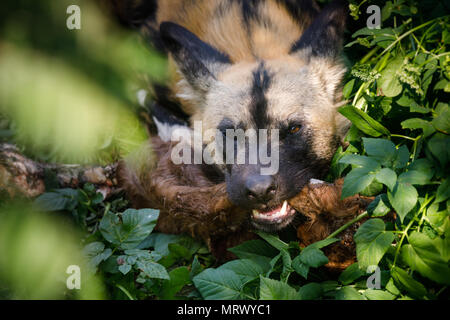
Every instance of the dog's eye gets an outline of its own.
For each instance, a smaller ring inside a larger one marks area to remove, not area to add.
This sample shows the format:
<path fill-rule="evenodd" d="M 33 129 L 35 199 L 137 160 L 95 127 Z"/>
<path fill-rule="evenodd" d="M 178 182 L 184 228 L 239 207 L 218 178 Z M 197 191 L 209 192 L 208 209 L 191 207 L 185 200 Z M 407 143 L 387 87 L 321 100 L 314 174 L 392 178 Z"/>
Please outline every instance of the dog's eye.
<path fill-rule="evenodd" d="M 301 128 L 301 126 L 299 125 L 292 125 L 291 127 L 290 125 L 289 132 L 291 134 L 295 134 L 299 132 Z"/>

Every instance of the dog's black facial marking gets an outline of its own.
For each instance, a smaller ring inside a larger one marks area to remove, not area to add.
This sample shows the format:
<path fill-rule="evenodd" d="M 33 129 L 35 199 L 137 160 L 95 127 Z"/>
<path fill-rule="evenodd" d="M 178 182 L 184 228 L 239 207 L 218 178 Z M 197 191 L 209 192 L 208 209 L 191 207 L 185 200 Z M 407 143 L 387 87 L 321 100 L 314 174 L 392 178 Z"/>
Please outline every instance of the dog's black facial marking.
<path fill-rule="evenodd" d="M 231 64 L 231 60 L 225 53 L 221 52 L 209 44 L 201 40 L 191 32 L 185 28 L 177 24 L 170 22 L 163 22 L 160 26 L 160 34 L 166 48 L 172 54 L 180 69 L 189 83 L 195 88 L 203 91 L 208 89 L 212 80 L 215 79 L 215 69 L 221 66 L 227 66 Z"/>
<path fill-rule="evenodd" d="M 266 129 L 270 126 L 270 121 L 267 110 L 268 102 L 266 97 L 266 93 L 270 87 L 272 81 L 272 77 L 269 72 L 266 68 L 263 62 L 261 62 L 258 67 L 253 73 L 253 81 L 251 89 L 251 102 L 249 108 L 250 113 L 253 117 L 253 121 L 256 129 Z"/>

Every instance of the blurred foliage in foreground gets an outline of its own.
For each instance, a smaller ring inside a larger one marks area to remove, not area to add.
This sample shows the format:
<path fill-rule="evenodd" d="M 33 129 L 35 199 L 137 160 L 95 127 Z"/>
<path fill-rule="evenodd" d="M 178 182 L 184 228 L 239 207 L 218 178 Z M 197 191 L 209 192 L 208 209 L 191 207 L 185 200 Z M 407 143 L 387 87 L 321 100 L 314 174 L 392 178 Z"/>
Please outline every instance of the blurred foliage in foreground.
<path fill-rule="evenodd" d="M 130 106 L 136 106 L 136 91 L 144 87 L 148 80 L 161 81 L 165 80 L 166 62 L 164 58 L 151 51 L 136 33 L 127 32 L 115 25 L 110 17 L 106 16 L 93 1 L 14 1 L 3 1 L 0 19 L 0 139 L 12 139 L 25 149 L 27 153 L 42 160 L 72 163 L 109 162 L 129 152 L 146 139 L 146 133 Z M 67 7 L 75 3 L 81 7 L 81 30 L 70 30 L 66 27 Z"/>

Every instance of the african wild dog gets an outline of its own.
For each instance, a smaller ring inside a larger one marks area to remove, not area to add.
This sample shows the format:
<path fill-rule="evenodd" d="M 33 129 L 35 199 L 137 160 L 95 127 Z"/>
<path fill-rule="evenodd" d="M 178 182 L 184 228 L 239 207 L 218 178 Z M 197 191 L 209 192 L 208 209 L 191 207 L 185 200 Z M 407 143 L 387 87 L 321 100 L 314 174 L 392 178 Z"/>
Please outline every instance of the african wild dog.
<path fill-rule="evenodd" d="M 162 0 L 158 1 L 144 1 L 126 8 L 132 13 L 126 17 L 141 28 L 153 41 L 154 45 L 168 51 L 170 58 L 171 80 L 167 88 L 157 88 L 155 94 L 157 103 L 155 112 L 163 107 L 190 121 L 202 121 L 203 131 L 217 129 L 224 133 L 228 129 L 258 129 L 279 130 L 279 171 L 273 175 L 260 175 L 261 164 L 201 165 L 202 170 L 212 181 L 225 182 L 229 199 L 235 205 L 252 213 L 252 222 L 258 228 L 266 230 L 278 230 L 292 222 L 295 211 L 287 202 L 298 194 L 311 178 L 320 178 L 326 171 L 332 157 L 348 127 L 348 122 L 336 111 L 341 102 L 340 83 L 345 71 L 339 56 L 346 15 L 346 1 L 334 1 L 320 11 L 315 1 L 297 0 Z M 160 129 L 164 120 L 155 116 Z M 212 137 L 204 137 L 204 143 L 209 143 Z"/>

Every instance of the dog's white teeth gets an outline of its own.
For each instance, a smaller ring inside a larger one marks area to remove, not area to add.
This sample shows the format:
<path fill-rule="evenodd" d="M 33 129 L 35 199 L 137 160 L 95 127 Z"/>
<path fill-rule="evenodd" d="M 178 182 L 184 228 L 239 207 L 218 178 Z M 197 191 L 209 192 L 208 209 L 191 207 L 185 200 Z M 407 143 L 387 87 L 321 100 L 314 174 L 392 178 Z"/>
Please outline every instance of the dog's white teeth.
<path fill-rule="evenodd" d="M 260 215 L 259 211 L 258 211 L 254 209 L 252 212 L 254 216 L 259 216 Z"/>
<path fill-rule="evenodd" d="M 284 215 L 286 213 L 287 207 L 287 201 L 285 200 L 281 209 L 279 213 L 280 215 Z"/>

